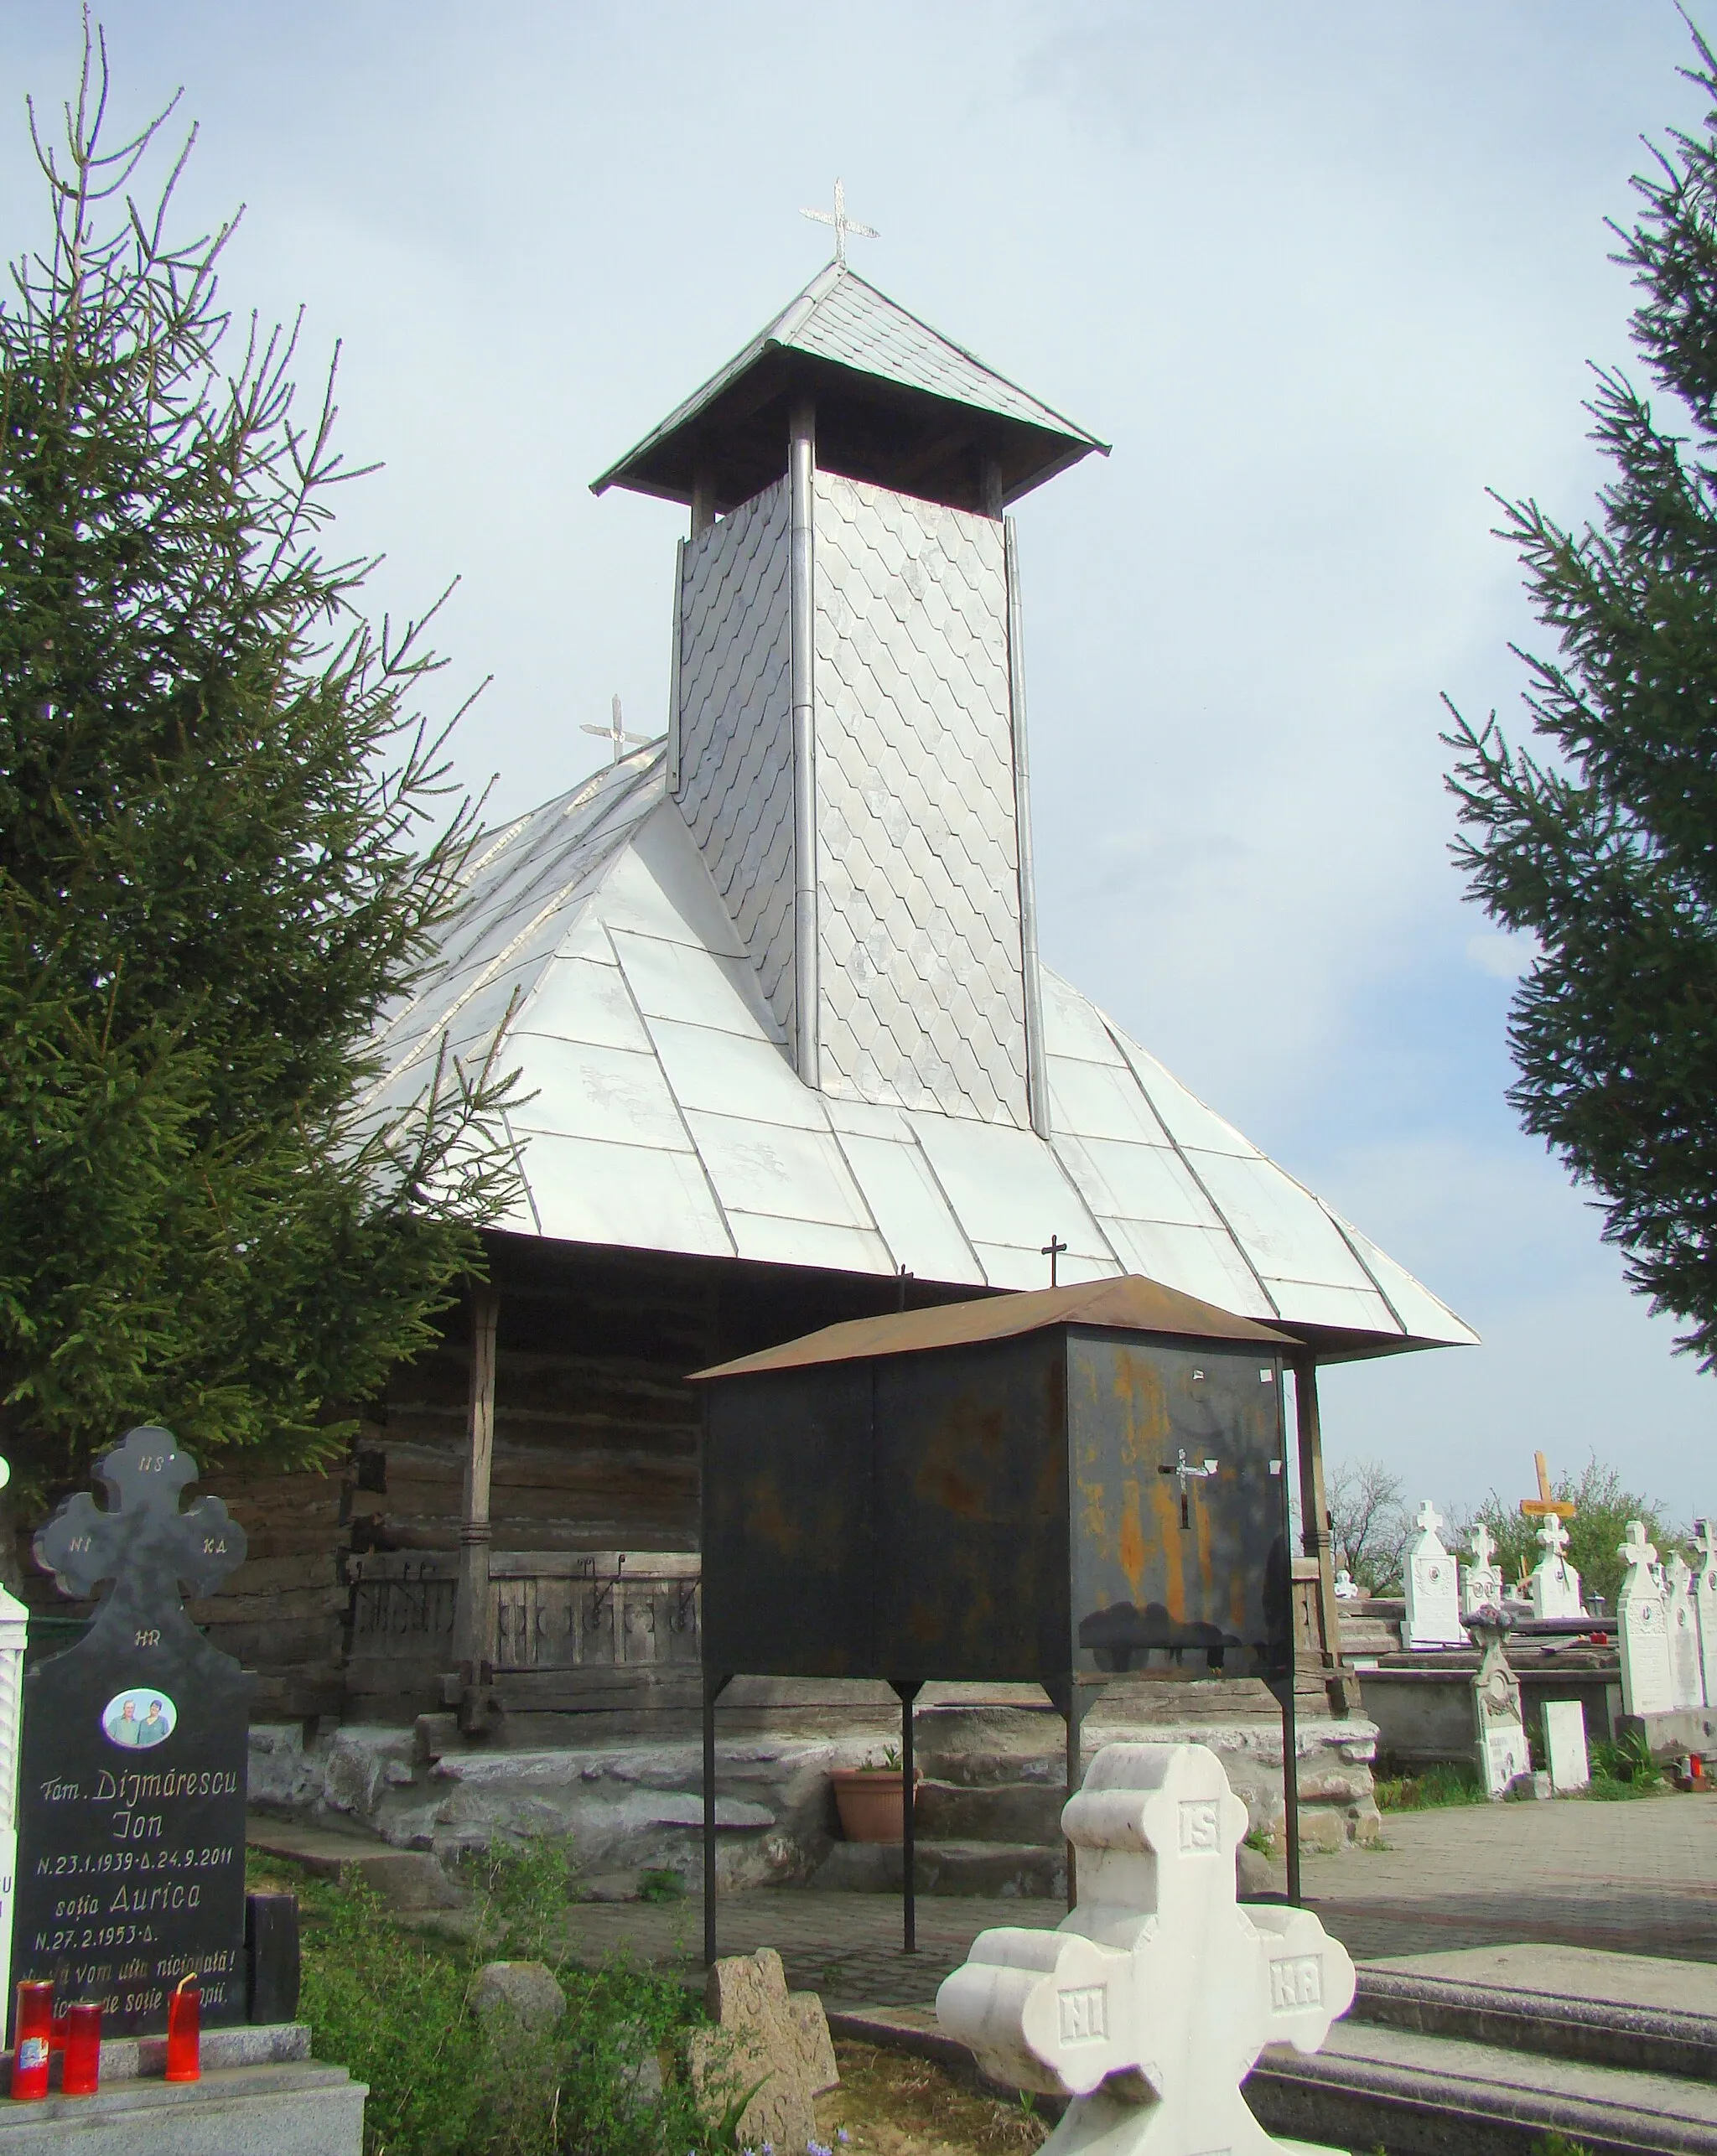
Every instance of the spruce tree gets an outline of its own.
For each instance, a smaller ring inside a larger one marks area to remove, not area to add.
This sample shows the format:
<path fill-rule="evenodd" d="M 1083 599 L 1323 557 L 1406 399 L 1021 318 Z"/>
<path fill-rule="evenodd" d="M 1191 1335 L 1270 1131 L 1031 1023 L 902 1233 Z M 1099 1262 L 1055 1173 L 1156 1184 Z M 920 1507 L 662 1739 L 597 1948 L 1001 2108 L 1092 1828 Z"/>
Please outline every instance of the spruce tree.
<path fill-rule="evenodd" d="M 234 329 L 219 301 L 215 266 L 233 227 L 186 243 L 169 236 L 182 154 L 151 210 L 129 193 L 166 115 L 115 150 L 103 146 L 107 55 L 86 44 L 82 80 L 57 147 L 29 120 L 52 206 L 44 246 L 18 260 L 0 319 L 0 1444 L 29 1492 L 73 1478 L 132 1420 L 164 1422 L 201 1458 L 246 1448 L 260 1464 L 311 1462 L 340 1444 L 342 1407 L 371 1395 L 392 1363 L 425 1343 L 511 1185 L 511 1158 L 494 1135 L 504 1083 L 443 1060 L 412 1107 L 381 1117 L 366 1108 L 376 1074 L 366 1042 L 379 1011 L 408 990 L 457 897 L 475 812 L 449 793 L 444 741 L 412 708 L 436 662 L 416 631 L 371 633 L 359 609 L 367 563 L 324 557 L 333 490 L 348 475 L 332 445 L 332 385 L 305 421 L 293 394 L 294 334 Z"/>
<path fill-rule="evenodd" d="M 1712 101 L 1702 133 L 1674 132 L 1635 184 L 1642 205 L 1631 228 L 1611 225 L 1640 293 L 1631 329 L 1648 387 L 1616 369 L 1595 369 L 1592 433 L 1609 465 L 1596 521 L 1564 529 L 1532 500 L 1504 503 L 1501 533 L 1517 551 L 1537 619 L 1558 640 L 1554 657 L 1526 654 L 1533 747 L 1512 748 L 1494 721 L 1477 730 L 1454 713 L 1452 775 L 1463 832 L 1453 848 L 1475 896 L 1498 922 L 1537 938 L 1537 955 L 1512 998 L 1508 1037 L 1518 1076 L 1508 1096 L 1527 1129 L 1547 1140 L 1603 1214 L 1605 1236 L 1621 1249 L 1630 1283 L 1687 1325 L 1678 1341 L 1709 1369 L 1717 1359 L 1717 59 L 1697 33 L 1698 65 L 1681 71 Z"/>

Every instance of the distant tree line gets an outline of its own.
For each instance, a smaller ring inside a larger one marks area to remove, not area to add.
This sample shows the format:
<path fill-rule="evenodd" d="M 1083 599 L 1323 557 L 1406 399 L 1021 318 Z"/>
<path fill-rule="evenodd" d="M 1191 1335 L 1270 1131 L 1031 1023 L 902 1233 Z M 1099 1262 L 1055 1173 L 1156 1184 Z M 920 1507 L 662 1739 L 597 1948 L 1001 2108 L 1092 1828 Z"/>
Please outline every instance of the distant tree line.
<path fill-rule="evenodd" d="M 1416 1531 L 1414 1519 L 1424 1493 L 1411 1494 L 1405 1479 L 1374 1457 L 1332 1464 L 1325 1488 L 1336 1559 L 1368 1594 L 1400 1594 L 1405 1552 Z M 1691 1526 L 1675 1522 L 1660 1502 L 1626 1488 L 1618 1469 L 1592 1457 L 1578 1475 L 1564 1473 L 1553 1482 L 1554 1496 L 1576 1506 L 1566 1526 L 1569 1539 L 1564 1556 L 1581 1575 L 1583 1595 L 1600 1595 L 1612 1613 L 1626 1568 L 1618 1553 L 1630 1520 L 1639 1519 L 1663 1557 L 1691 1543 Z M 1511 1583 L 1517 1583 L 1536 1564 L 1543 1550 L 1537 1537 L 1541 1521 L 1522 1514 L 1517 1505 L 1492 1490 L 1477 1506 L 1446 1508 L 1441 1535 L 1445 1545 L 1465 1562 L 1472 1528 L 1482 1522 L 1496 1541 L 1496 1560 Z"/>

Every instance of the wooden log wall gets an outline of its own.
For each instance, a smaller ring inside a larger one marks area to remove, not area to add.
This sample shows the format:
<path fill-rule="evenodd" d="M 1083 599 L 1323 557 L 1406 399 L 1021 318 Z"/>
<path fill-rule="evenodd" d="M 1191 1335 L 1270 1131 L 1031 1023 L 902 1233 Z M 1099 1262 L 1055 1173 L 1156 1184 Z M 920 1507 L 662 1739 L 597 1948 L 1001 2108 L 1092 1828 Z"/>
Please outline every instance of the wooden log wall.
<path fill-rule="evenodd" d="M 494 1552 L 694 1552 L 698 1547 L 699 1396 L 687 1373 L 833 1323 L 899 1308 L 900 1284 L 889 1279 L 490 1235 L 485 1240 L 499 1307 L 491 1515 Z M 235 1469 L 210 1474 L 196 1488 L 222 1496 L 248 1537 L 248 1560 L 217 1594 L 189 1607 L 215 1642 L 257 1673 L 254 1720 L 402 1720 L 442 1706 L 441 1677 L 451 1668 L 452 1570 L 459 1544 L 470 1367 L 469 1304 L 449 1312 L 440 1346 L 393 1373 L 346 1460 L 324 1474 L 258 1475 Z M 421 1591 L 392 1598 L 399 1621 L 385 1640 L 354 1622 L 365 1586 L 353 1558 L 394 1552 L 388 1573 L 422 1573 Z M 31 1562 L 23 1537 L 26 1600 L 44 1614 L 75 1619 L 88 1609 L 65 1601 Z M 958 1298 L 972 1292 L 910 1283 L 913 1304 Z M 520 1682 L 551 1706 L 558 1681 L 534 1673 Z M 633 1687 L 643 1704 L 667 1677 L 641 1668 Z"/>

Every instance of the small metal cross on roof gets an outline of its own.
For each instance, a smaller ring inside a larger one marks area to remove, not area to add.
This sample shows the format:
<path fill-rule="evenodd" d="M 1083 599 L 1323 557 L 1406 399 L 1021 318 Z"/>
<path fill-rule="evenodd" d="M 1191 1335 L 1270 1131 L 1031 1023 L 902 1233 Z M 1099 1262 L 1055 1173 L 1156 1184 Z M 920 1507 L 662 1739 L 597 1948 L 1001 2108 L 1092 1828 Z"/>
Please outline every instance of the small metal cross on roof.
<path fill-rule="evenodd" d="M 846 267 L 845 243 L 848 236 L 879 237 L 879 234 L 875 229 L 847 216 L 843 181 L 838 177 L 834 187 L 834 205 L 833 213 L 807 208 L 801 209 L 801 214 L 813 220 L 832 226 L 835 234 L 837 265 Z"/>
<path fill-rule="evenodd" d="M 1059 1256 L 1066 1252 L 1069 1246 L 1052 1231 L 1050 1243 L 1042 1247 L 1040 1253 L 1050 1259 L 1050 1286 L 1054 1288 L 1058 1285 L 1057 1264 Z"/>
<path fill-rule="evenodd" d="M 642 745 L 652 737 L 628 733 L 623 728 L 621 698 L 617 692 L 612 698 L 612 718 L 610 726 L 584 724 L 580 729 L 589 733 L 609 740 L 612 745 L 612 762 L 617 764 L 622 759 L 627 744 Z"/>

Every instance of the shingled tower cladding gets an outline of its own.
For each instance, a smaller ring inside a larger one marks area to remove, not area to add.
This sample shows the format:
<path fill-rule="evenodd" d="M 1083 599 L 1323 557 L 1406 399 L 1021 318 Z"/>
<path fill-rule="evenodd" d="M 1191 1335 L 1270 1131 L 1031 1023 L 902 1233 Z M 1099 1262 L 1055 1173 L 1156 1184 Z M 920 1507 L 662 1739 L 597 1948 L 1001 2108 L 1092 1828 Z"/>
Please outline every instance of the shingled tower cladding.
<path fill-rule="evenodd" d="M 1016 543 L 1004 505 L 1098 443 L 909 316 L 839 263 L 827 269 L 744 354 L 602 479 L 686 500 L 694 525 L 679 560 L 667 782 L 749 954 L 802 1081 L 831 1095 L 1047 1132 L 1030 865 Z"/>

